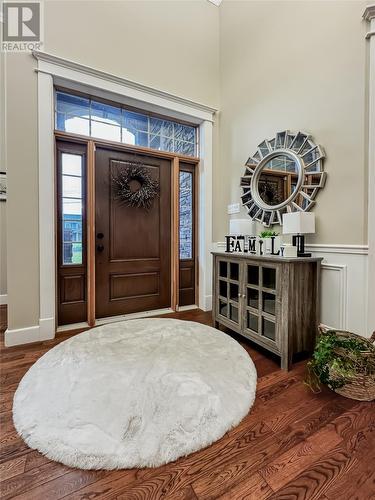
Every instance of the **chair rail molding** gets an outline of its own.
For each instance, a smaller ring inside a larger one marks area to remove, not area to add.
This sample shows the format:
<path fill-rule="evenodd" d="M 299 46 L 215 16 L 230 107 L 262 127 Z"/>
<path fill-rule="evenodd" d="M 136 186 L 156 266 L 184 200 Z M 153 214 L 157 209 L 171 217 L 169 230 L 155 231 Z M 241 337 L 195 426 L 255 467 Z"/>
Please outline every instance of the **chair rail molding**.
<path fill-rule="evenodd" d="M 371 4 L 366 7 L 363 16 L 364 21 L 371 27 L 366 35 L 366 41 L 369 45 L 368 56 L 368 112 L 367 138 L 368 144 L 368 241 L 369 248 L 368 257 L 367 303 L 367 310 L 366 314 L 367 320 L 367 331 L 375 331 L 375 281 L 373 277 L 375 276 L 375 35 L 375 4 Z"/>
<path fill-rule="evenodd" d="M 344 245 L 336 244 L 307 244 L 305 246 L 308 251 L 313 252 L 333 253 L 346 254 L 353 254 L 368 255 L 368 245 L 350 245 L 342 244 Z"/>
<path fill-rule="evenodd" d="M 368 245 L 360 245 L 338 244 L 305 244 L 305 248 L 312 252 L 338 253 L 341 254 L 355 254 L 368 255 Z M 225 248 L 226 245 L 225 242 L 217 242 L 213 244 L 215 248 Z"/>
<path fill-rule="evenodd" d="M 54 338 L 57 324 L 55 303 L 56 291 L 55 268 L 55 198 L 54 123 L 54 85 L 62 85 L 68 89 L 85 91 L 93 95 L 104 97 L 148 111 L 153 111 L 177 119 L 187 120 L 199 126 L 200 152 L 200 161 L 198 169 L 199 185 L 199 248 L 198 252 L 199 270 L 199 307 L 204 310 L 210 309 L 212 264 L 210 252 L 212 241 L 212 131 L 216 109 L 209 106 L 122 78 L 54 55 L 41 52 L 33 52 L 32 56 L 37 60 L 38 90 L 39 202 L 39 259 L 40 285 L 39 290 L 40 312 L 39 324 L 20 329 L 8 329 L 5 334 L 5 345 L 10 346 L 50 339 Z"/>

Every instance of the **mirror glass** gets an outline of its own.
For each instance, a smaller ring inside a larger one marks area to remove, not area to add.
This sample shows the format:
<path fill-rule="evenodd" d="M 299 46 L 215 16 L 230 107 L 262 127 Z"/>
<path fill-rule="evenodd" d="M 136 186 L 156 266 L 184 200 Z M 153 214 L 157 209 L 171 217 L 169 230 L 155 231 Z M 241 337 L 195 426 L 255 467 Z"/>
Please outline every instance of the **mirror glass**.
<path fill-rule="evenodd" d="M 299 172 L 298 165 L 292 157 L 285 154 L 280 154 L 266 163 L 263 168 L 259 178 L 258 187 L 259 196 L 266 205 L 273 206 L 278 205 L 286 201 L 293 193 L 297 187 Z"/>
<path fill-rule="evenodd" d="M 241 201 L 250 218 L 267 227 L 277 224 L 282 225 L 282 216 L 287 211 L 310 211 L 315 204 L 318 192 L 324 187 L 326 178 L 323 165 L 325 156 L 324 149 L 315 143 L 311 135 L 305 132 L 284 130 L 279 132 L 272 138 L 264 139 L 258 146 L 256 151 L 248 157 L 245 166 L 245 171 L 240 184 L 242 191 Z"/>

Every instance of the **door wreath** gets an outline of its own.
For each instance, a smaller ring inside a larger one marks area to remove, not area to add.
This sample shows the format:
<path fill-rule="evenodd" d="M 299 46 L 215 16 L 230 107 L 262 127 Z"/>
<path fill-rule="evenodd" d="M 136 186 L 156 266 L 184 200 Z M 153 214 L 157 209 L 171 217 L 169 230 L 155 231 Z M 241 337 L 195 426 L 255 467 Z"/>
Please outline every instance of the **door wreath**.
<path fill-rule="evenodd" d="M 151 209 L 153 200 L 159 196 L 159 184 L 157 180 L 153 179 L 143 164 L 133 163 L 119 169 L 112 179 L 115 197 L 127 206 L 132 207 Z M 134 181 L 140 185 L 134 189 Z"/>

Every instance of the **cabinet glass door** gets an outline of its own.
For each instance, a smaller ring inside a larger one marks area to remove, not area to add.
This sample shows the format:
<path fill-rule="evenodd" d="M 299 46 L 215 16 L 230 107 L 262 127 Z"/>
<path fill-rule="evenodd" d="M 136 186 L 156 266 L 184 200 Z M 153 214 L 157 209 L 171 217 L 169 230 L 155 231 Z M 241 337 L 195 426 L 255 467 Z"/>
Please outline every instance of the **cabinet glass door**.
<path fill-rule="evenodd" d="M 277 304 L 276 296 L 277 284 L 277 268 L 271 265 L 265 265 L 254 263 L 246 263 L 246 268 L 245 277 L 246 281 L 245 292 L 245 304 L 246 312 L 244 320 L 245 322 L 245 328 L 249 333 L 263 337 L 266 343 L 271 341 L 276 343 L 276 326 Z"/>
<path fill-rule="evenodd" d="M 225 260 L 219 260 L 218 263 L 217 276 L 218 298 L 217 311 L 220 316 L 239 325 L 240 319 L 239 307 L 240 307 L 239 301 L 240 293 L 240 262 Z"/>

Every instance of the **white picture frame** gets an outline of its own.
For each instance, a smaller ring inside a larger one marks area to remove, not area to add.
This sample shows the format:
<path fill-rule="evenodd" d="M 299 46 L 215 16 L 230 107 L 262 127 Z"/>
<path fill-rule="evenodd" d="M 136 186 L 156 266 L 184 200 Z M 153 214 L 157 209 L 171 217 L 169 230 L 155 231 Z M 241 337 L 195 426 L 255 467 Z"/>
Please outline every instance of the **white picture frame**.
<path fill-rule="evenodd" d="M 0 201 L 6 201 L 7 197 L 7 181 L 6 172 L 2 172 L 4 171 L 0 172 Z"/>

